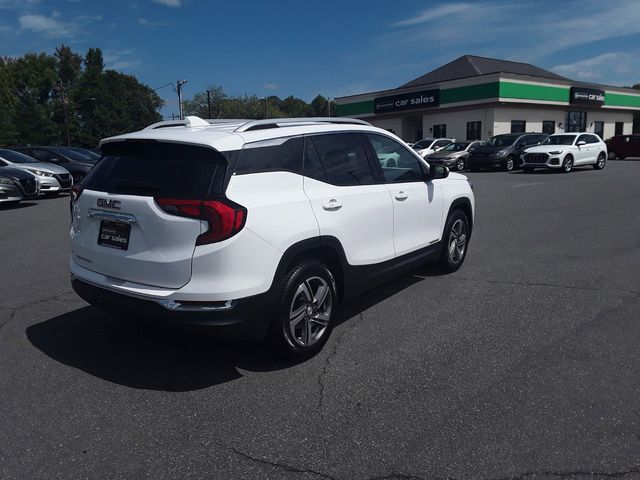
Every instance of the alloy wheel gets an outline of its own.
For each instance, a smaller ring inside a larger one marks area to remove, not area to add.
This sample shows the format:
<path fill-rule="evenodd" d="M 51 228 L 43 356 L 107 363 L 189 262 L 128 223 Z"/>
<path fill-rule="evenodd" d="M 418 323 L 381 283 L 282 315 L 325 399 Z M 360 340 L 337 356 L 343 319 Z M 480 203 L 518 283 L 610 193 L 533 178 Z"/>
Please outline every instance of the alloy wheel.
<path fill-rule="evenodd" d="M 460 158 L 457 160 L 456 167 L 458 171 L 462 171 L 464 169 L 465 163 L 464 158 Z"/>
<path fill-rule="evenodd" d="M 513 157 L 509 157 L 506 161 L 506 167 L 507 171 L 511 171 L 514 169 L 515 163 Z"/>
<path fill-rule="evenodd" d="M 458 218 L 453 224 L 450 231 L 448 246 L 448 252 L 450 261 L 455 264 L 459 263 L 463 259 L 466 248 L 467 240 L 467 227 L 465 223 L 462 219 Z"/>
<path fill-rule="evenodd" d="M 566 173 L 570 172 L 573 166 L 573 160 L 570 158 L 565 158 L 562 168 Z"/>
<path fill-rule="evenodd" d="M 325 333 L 331 318 L 332 305 L 333 301 L 331 289 L 327 282 L 322 278 L 315 276 L 306 279 L 298 286 L 292 300 L 289 311 L 289 328 L 293 341 L 300 346 L 307 347 L 314 345 Z"/>

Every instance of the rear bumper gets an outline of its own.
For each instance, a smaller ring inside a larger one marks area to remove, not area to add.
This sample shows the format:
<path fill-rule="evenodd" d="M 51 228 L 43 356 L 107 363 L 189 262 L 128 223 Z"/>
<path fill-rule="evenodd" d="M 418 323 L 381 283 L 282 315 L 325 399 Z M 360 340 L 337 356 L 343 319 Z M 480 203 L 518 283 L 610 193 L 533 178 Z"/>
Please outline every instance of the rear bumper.
<path fill-rule="evenodd" d="M 96 286 L 72 276 L 72 287 L 79 296 L 93 306 L 114 315 L 140 316 L 177 325 L 206 327 L 215 330 L 215 334 L 225 338 L 236 339 L 261 339 L 265 337 L 270 325 L 274 307 L 271 303 L 268 293 L 235 300 L 232 308 L 218 311 L 202 310 L 192 310 L 188 311 L 174 310 L 161 305 L 158 300 L 147 298 L 140 296 L 127 295 Z"/>

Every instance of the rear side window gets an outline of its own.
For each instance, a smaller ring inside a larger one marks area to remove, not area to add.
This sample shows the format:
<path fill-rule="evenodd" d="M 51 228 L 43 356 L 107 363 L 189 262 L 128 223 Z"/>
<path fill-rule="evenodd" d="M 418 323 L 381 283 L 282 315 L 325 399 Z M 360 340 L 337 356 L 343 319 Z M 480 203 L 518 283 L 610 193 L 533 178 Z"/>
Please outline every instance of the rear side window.
<path fill-rule="evenodd" d="M 363 145 L 357 134 L 353 133 L 336 133 L 309 137 L 315 145 L 327 178 L 328 183 L 338 186 L 370 185 L 375 183 L 374 175 Z"/>
<path fill-rule="evenodd" d="M 219 152 L 210 148 L 159 142 L 119 142 L 102 145 L 103 158 L 92 169 L 83 182 L 86 189 L 118 194 L 146 196 L 161 196 L 165 198 L 192 199 L 203 199 L 218 194 L 222 194 L 227 161 Z"/>
<path fill-rule="evenodd" d="M 286 171 L 298 174 L 302 174 L 303 146 L 304 142 L 303 137 L 289 137 L 287 138 L 279 138 L 245 144 L 240 154 L 235 170 L 236 175 L 255 173 Z"/>

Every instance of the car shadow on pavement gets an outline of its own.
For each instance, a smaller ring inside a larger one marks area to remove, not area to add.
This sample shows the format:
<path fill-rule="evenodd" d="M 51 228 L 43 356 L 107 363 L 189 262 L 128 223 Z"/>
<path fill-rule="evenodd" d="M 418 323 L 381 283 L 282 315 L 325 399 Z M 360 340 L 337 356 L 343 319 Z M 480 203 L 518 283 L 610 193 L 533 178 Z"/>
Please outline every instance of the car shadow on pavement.
<path fill-rule="evenodd" d="M 238 379 L 243 376 L 239 369 L 255 372 L 269 372 L 293 367 L 295 363 L 276 356 L 262 342 L 223 342 L 204 329 L 181 328 L 116 318 L 95 308 L 87 306 L 27 327 L 26 335 L 33 345 L 52 359 L 110 382 L 138 389 L 180 392 L 202 389 Z M 343 305 L 340 316 L 336 319 L 336 325 L 349 321 L 365 310 L 429 276 L 438 274 L 436 270 L 427 267 L 399 277 Z"/>
<path fill-rule="evenodd" d="M 31 201 L 25 202 L 27 201 L 22 201 L 18 203 L 0 203 L 0 210 L 15 210 L 24 208 L 31 207 L 38 204 Z"/>

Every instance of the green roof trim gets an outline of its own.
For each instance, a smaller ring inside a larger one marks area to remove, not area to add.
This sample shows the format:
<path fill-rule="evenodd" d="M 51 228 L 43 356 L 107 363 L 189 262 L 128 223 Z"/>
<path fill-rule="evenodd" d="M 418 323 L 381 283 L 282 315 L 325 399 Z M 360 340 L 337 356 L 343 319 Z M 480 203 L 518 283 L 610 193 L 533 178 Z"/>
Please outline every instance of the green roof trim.
<path fill-rule="evenodd" d="M 563 102 L 568 103 L 570 95 L 570 87 L 561 87 L 538 85 L 526 84 L 510 82 L 500 82 L 500 98 L 507 98 L 531 100 L 546 101 Z"/>
<path fill-rule="evenodd" d="M 631 107 L 640 108 L 640 96 L 631 95 L 615 93 L 605 92 L 605 106 L 614 106 Z"/>
<path fill-rule="evenodd" d="M 374 113 L 374 100 L 368 100 L 364 101 L 346 104 L 336 104 L 336 116 L 346 116 L 362 114 Z"/>
<path fill-rule="evenodd" d="M 494 98 L 499 96 L 500 85 L 498 81 L 489 83 L 480 84 L 444 89 L 440 90 L 440 104 L 446 104 Z"/>

